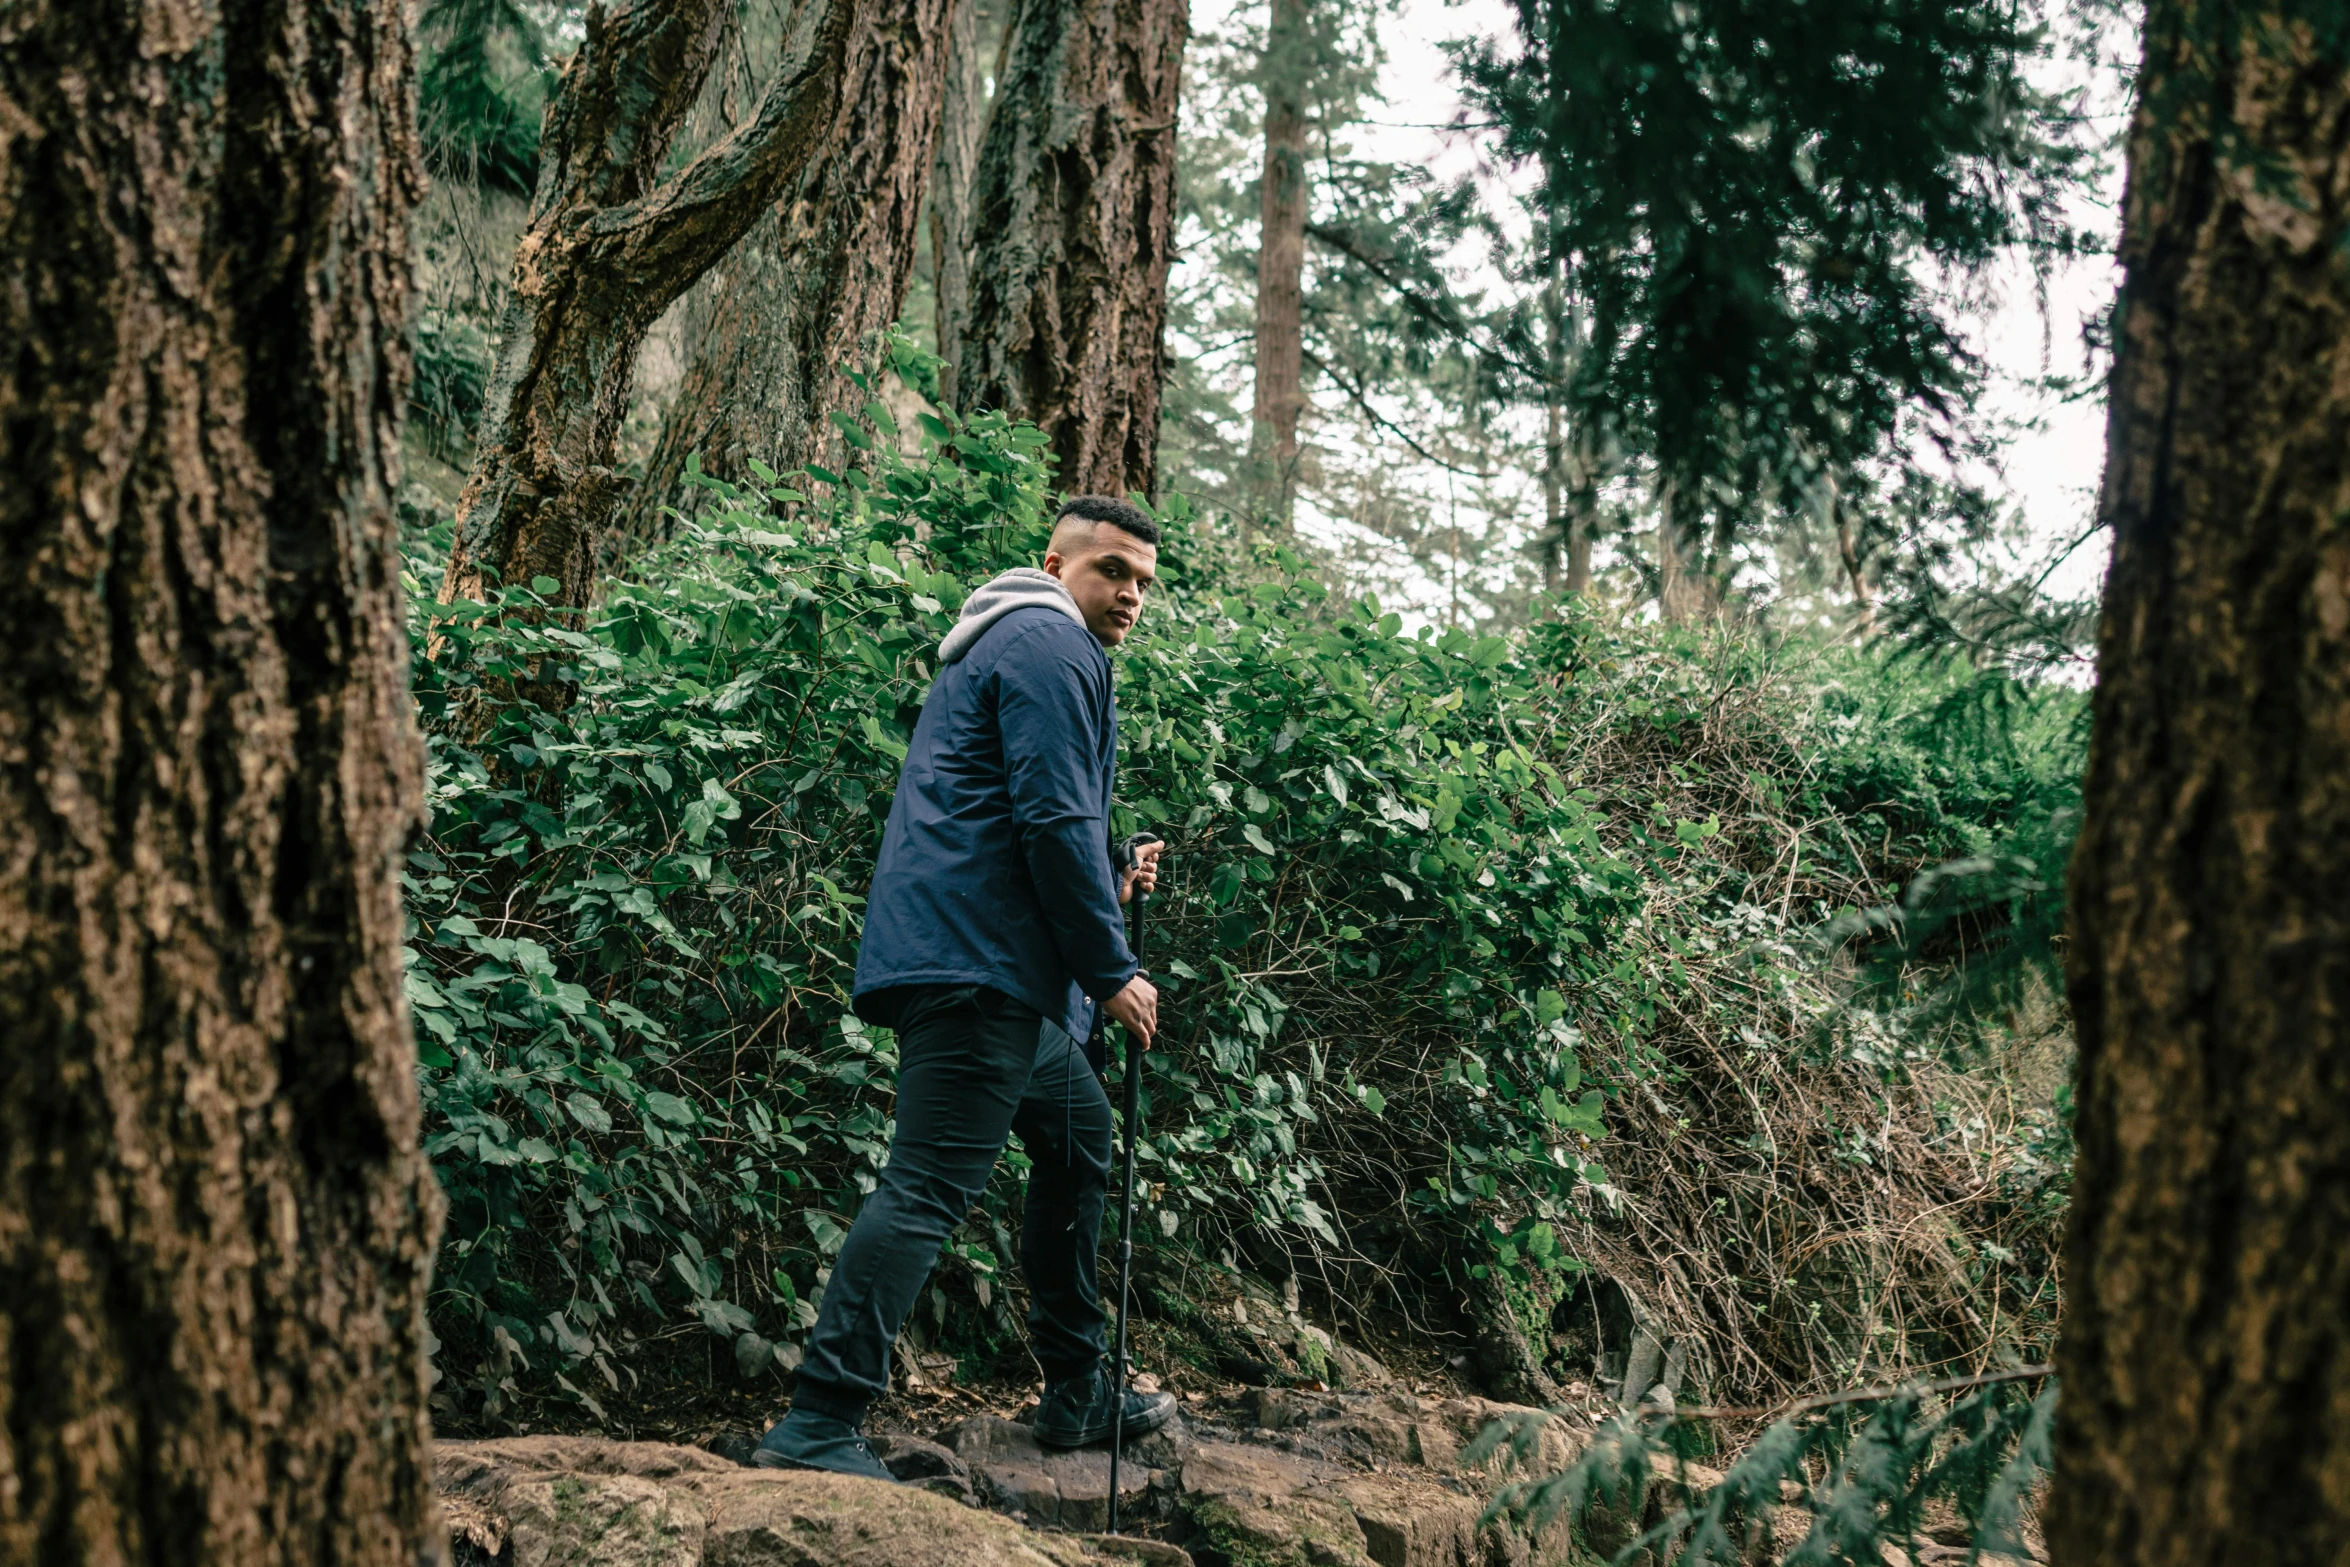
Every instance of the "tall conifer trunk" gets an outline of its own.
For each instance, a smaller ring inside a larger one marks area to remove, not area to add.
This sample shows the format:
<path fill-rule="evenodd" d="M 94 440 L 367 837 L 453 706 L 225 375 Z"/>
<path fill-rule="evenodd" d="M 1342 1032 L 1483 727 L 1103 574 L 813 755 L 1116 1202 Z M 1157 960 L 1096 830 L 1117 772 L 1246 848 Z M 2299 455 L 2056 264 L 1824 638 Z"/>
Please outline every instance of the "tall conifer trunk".
<path fill-rule="evenodd" d="M 1308 51 L 1305 0 L 1272 0 L 1266 54 L 1261 66 L 1265 97 L 1263 162 L 1260 184 L 1260 245 L 1255 316 L 1252 452 L 1260 514 L 1281 528 L 1291 521 L 1299 450 L 1297 431 L 1303 407 L 1302 279 L 1309 196 L 1306 163 L 1305 74 Z"/>
<path fill-rule="evenodd" d="M 1184 0 L 1014 0 L 978 170 L 969 320 L 960 342 L 957 405 L 964 411 L 999 407 L 1034 420 L 1051 438 L 1059 485 L 1069 491 L 1154 496 L 1166 293 L 1171 254 L 1179 74 L 1189 23 Z"/>
<path fill-rule="evenodd" d="M 1587 427 L 1577 428 L 1570 450 L 1570 469 L 1566 491 L 1566 564 L 1564 588 L 1569 593 L 1586 594 L 1591 590 L 1595 539 L 1599 523 L 1597 491 L 1598 458 L 1595 452 L 1596 443 Z"/>
<path fill-rule="evenodd" d="M 1555 388 L 1546 392 L 1544 462 L 1541 478 L 1544 501 L 1545 523 L 1541 539 L 1541 558 L 1545 592 L 1555 595 L 1565 590 L 1571 532 L 1565 514 L 1563 488 L 1565 456 L 1565 432 L 1561 400 Z"/>
<path fill-rule="evenodd" d="M 833 122 L 820 134 L 820 152 L 725 262 L 711 315 L 639 484 L 625 534 L 639 540 L 662 534 L 661 507 L 674 504 L 688 457 L 699 452 L 704 469 L 726 479 L 746 478 L 753 458 L 784 471 L 818 459 L 827 444 L 828 414 L 855 409 L 866 400 L 839 371 L 844 363 L 862 369 L 867 338 L 895 320 L 907 289 L 939 118 L 951 14 L 968 0 L 896 0 L 892 26 L 856 28 L 849 36 Z"/>
<path fill-rule="evenodd" d="M 2073 867 L 2067 961 L 2079 1045 L 2076 1191 L 2067 1247 L 2062 1399 L 2049 1542 L 2058 1567 L 2342 1562 L 2350 1540 L 2350 635 L 2350 82 L 2335 11 L 2306 2 L 2263 9 L 2155 0 L 2132 139 L 2103 511 L 2115 538 L 2102 622 L 2083 830 Z"/>
<path fill-rule="evenodd" d="M 1669 624 L 1686 624 L 1700 617 L 1709 607 L 1701 565 L 1703 546 L 1695 515 L 1697 509 L 1688 499 L 1689 487 L 1683 484 L 1666 483 L 1659 501 L 1656 546 L 1659 610 L 1663 619 Z"/>
<path fill-rule="evenodd" d="M 956 405 L 961 343 L 969 313 L 972 206 L 980 146 L 989 104 L 987 85 L 988 51 L 994 47 L 1000 27 L 983 31 L 980 0 L 959 0 L 952 8 L 939 119 L 929 190 L 929 235 L 933 259 L 934 321 L 937 350 L 944 362 L 939 373 L 941 400 L 949 407 Z"/>
<path fill-rule="evenodd" d="M 1554 277 L 1541 296 L 1546 337 L 1545 440 L 1542 480 L 1546 522 L 1541 544 L 1546 592 L 1585 594 L 1590 589 L 1597 516 L 1597 443 L 1587 420 L 1577 420 L 1570 433 L 1566 387 L 1581 334 L 1580 309 L 1570 306 L 1563 281 Z"/>
<path fill-rule="evenodd" d="M 0 1562 L 411 1566 L 442 1557 L 426 1462 L 424 1305 L 439 1199 L 419 1149 L 414 1049 L 403 997 L 397 855 L 418 818 L 422 768 L 409 698 L 393 504 L 408 365 L 408 218 L 419 189 L 404 8 L 355 0 L 251 0 L 226 7 L 25 0 L 0 17 L 0 601 L 12 644 L 0 664 Z"/>

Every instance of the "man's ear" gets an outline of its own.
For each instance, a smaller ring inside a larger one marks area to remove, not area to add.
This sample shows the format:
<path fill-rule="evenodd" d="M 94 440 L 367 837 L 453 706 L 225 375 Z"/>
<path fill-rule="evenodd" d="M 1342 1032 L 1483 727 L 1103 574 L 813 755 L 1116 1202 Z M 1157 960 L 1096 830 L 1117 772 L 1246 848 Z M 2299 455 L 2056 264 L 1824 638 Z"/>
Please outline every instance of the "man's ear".
<path fill-rule="evenodd" d="M 1042 562 L 1042 569 L 1057 579 L 1061 578 L 1067 562 L 1065 557 L 1055 551 L 1048 551 Z"/>

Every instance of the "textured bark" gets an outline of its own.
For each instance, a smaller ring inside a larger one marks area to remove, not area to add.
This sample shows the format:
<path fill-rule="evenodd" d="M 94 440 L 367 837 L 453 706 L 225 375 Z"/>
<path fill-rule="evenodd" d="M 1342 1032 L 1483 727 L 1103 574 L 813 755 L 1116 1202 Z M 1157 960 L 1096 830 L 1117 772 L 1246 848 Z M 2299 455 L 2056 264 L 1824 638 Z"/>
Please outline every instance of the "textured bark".
<path fill-rule="evenodd" d="M 1179 70 L 1189 22 L 1184 0 L 1015 0 L 1008 23 L 996 97 L 982 146 L 974 208 L 977 243 L 971 270 L 971 317 L 961 340 L 958 408 L 1002 408 L 1031 419 L 1051 437 L 1059 484 L 1073 492 L 1154 494 L 1167 278 L 1171 257 Z"/>
<path fill-rule="evenodd" d="M 970 255 L 973 240 L 972 205 L 980 145 L 988 107 L 986 51 L 993 39 L 983 39 L 980 0 L 958 0 L 951 6 L 946 64 L 942 86 L 939 122 L 928 194 L 930 239 L 934 265 L 935 339 L 943 364 L 938 374 L 943 403 L 955 405 L 961 342 L 969 315 Z"/>
<path fill-rule="evenodd" d="M 1564 589 L 1572 594 L 1588 594 L 1591 588 L 1594 548 L 1600 524 L 1599 490 L 1604 455 L 1613 450 L 1590 417 L 1578 420 L 1565 447 L 1566 567 Z M 1562 319 L 1555 321 L 1549 402 L 1554 415 L 1563 420 L 1568 380 L 1588 332 L 1580 294 L 1569 294 Z"/>
<path fill-rule="evenodd" d="M 2132 138 L 2103 512 L 2115 535 L 2101 630 L 2084 826 L 2072 873 L 2067 975 L 2078 1037 L 2078 1166 L 2066 1261 L 2063 1391 L 2049 1541 L 2059 1567 L 2350 1562 L 2350 904 L 2350 272 L 2341 241 L 2350 217 L 2350 71 L 2319 53 L 2306 4 L 2227 26 L 2219 6 L 2155 3 Z"/>
<path fill-rule="evenodd" d="M 1307 55 L 1306 0 L 1272 0 L 1262 75 L 1264 79 L 1263 162 L 1260 183 L 1260 245 L 1255 316 L 1252 455 L 1257 481 L 1259 515 L 1284 528 L 1292 517 L 1299 449 L 1297 433 L 1304 402 L 1302 382 L 1302 277 L 1308 205 L 1303 70 Z"/>
<path fill-rule="evenodd" d="M 833 121 L 821 132 L 822 151 L 727 260 L 712 313 L 649 460 L 621 536 L 646 540 L 663 534 L 662 508 L 675 502 L 688 457 L 699 452 L 704 470 L 726 479 L 748 478 L 752 458 L 784 472 L 819 458 L 829 429 L 828 412 L 860 406 L 866 399 L 839 371 L 844 363 L 862 367 L 864 339 L 894 321 L 902 304 L 914 255 L 939 114 L 952 0 L 894 0 L 889 26 L 863 25 L 850 32 Z"/>
<path fill-rule="evenodd" d="M 599 543 L 624 484 L 610 468 L 642 337 L 663 310 L 744 236 L 780 195 L 827 147 L 858 41 L 899 17 L 883 0 L 821 0 L 806 52 L 781 71 L 753 118 L 664 181 L 658 173 L 717 55 L 729 0 L 626 0 L 594 7 L 547 116 L 532 218 L 520 242 L 469 484 L 459 502 L 457 537 L 441 599 L 482 597 L 486 574 L 513 585 L 551 577 L 560 603 L 584 606 L 592 593 Z"/>
<path fill-rule="evenodd" d="M 1594 545 L 1599 520 L 1594 475 L 1597 467 L 1588 454 L 1589 438 L 1579 433 L 1578 450 L 1581 454 L 1575 472 L 1578 476 L 1569 488 L 1568 527 L 1564 589 L 1573 594 L 1589 594 L 1592 582 Z"/>
<path fill-rule="evenodd" d="M 26 0 L 0 11 L 0 608 L 11 637 L 0 692 L 0 1562 L 410 1564 L 443 1556 L 425 1462 L 424 1299 L 439 1199 L 421 1155 L 395 858 L 418 816 L 422 766 L 408 698 L 393 507 L 407 372 L 408 217 L 418 193 L 412 72 L 401 8 L 350 0 L 249 0 L 237 5 Z"/>

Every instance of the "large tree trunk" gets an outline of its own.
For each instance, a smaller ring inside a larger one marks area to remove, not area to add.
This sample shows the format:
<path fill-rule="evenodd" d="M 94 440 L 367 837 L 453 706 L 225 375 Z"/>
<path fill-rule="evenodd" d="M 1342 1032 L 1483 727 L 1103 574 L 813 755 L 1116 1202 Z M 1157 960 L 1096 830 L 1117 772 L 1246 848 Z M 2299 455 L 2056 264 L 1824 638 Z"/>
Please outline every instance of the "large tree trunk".
<path fill-rule="evenodd" d="M 1260 184 L 1260 245 L 1255 316 L 1252 451 L 1259 515 L 1282 528 L 1291 521 L 1299 450 L 1297 432 L 1303 406 L 1302 275 L 1309 200 L 1303 91 L 1308 49 L 1305 0 L 1272 0 L 1265 58 L 1261 67 L 1265 95 L 1263 163 Z"/>
<path fill-rule="evenodd" d="M 1579 423 L 1569 437 L 1566 387 L 1581 330 L 1579 311 L 1569 311 L 1562 282 L 1554 277 L 1542 293 L 1542 309 L 1546 333 L 1545 439 L 1542 483 L 1546 518 L 1540 551 L 1547 593 L 1586 594 L 1590 588 L 1597 509 L 1596 444 L 1586 423 Z"/>
<path fill-rule="evenodd" d="M 969 322 L 960 343 L 957 406 L 965 412 L 994 406 L 1031 419 L 1051 437 L 1059 483 L 1069 491 L 1155 495 L 1163 329 L 1172 230 L 1179 74 L 1189 24 L 1184 0 L 1014 0 L 979 166 Z"/>
<path fill-rule="evenodd" d="M 941 400 L 950 407 L 956 404 L 961 343 L 969 313 L 972 205 L 980 145 L 988 109 L 986 50 L 993 46 L 995 32 L 982 33 L 981 0 L 958 0 L 952 7 L 938 129 L 929 188 L 929 230 L 934 272 L 934 336 L 943 364 L 939 372 Z"/>
<path fill-rule="evenodd" d="M 474 471 L 459 504 L 457 539 L 440 596 L 479 598 L 488 576 L 515 586 L 550 577 L 558 603 L 583 606 L 592 592 L 600 537 L 623 485 L 610 466 L 643 334 L 666 307 L 732 247 L 816 157 L 837 123 L 849 67 L 876 27 L 900 25 L 899 6 L 884 0 L 821 0 L 808 49 L 782 70 L 753 118 L 664 181 L 658 172 L 716 57 L 730 0 L 625 0 L 588 10 L 584 37 L 548 110 L 532 218 L 518 247 L 510 299 L 501 316 L 499 357 L 487 391 Z"/>
<path fill-rule="evenodd" d="M 397 854 L 418 816 L 422 766 L 408 698 L 393 505 L 407 370 L 408 218 L 419 189 L 404 8 L 352 0 L 256 0 L 228 7 L 23 0 L 0 19 L 0 603 L 12 646 L 0 665 L 0 1487 L 0 1562 L 413 1564 L 443 1555 L 426 1465 L 424 1305 L 439 1199 L 419 1150 L 413 1046 L 403 998 Z"/>
<path fill-rule="evenodd" d="M 2059 1565 L 2341 1563 L 2350 1538 L 2350 900 L 2350 272 L 2350 70 L 2312 38 L 2334 13 L 2307 2 L 2261 12 L 2160 0 L 2151 9 L 2130 168 L 2103 512 L 2115 535 L 2101 630 L 2085 819 L 2072 877 L 2067 970 L 2078 1039 L 2078 1166 L 2066 1261 L 2063 1388 L 2049 1544 Z"/>
<path fill-rule="evenodd" d="M 821 133 L 822 153 L 728 258 L 715 306 L 646 467 L 623 536 L 647 540 L 663 534 L 662 508 L 673 503 L 690 454 L 699 453 L 705 470 L 728 480 L 747 477 L 752 458 L 786 471 L 817 459 L 826 443 L 829 412 L 859 407 L 866 398 L 839 371 L 844 362 L 864 369 L 865 341 L 897 318 L 910 273 L 939 116 L 949 17 L 962 0 L 895 0 L 892 26 L 861 26 L 850 34 L 834 121 Z"/>

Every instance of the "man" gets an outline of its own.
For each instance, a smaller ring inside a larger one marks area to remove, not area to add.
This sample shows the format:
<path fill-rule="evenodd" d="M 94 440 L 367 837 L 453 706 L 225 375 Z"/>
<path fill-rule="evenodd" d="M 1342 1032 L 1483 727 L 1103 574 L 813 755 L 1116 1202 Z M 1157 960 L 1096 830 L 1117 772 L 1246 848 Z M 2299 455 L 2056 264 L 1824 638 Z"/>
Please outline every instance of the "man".
<path fill-rule="evenodd" d="M 1017 1132 L 1032 1162 L 1019 1259 L 1032 1297 L 1027 1326 L 1047 1385 L 1033 1428 L 1041 1444 L 1074 1448 L 1109 1437 L 1121 1395 L 1128 1435 L 1156 1430 L 1174 1410 L 1171 1395 L 1120 1394 L 1104 1365 L 1106 1338 L 1094 1273 L 1113 1151 L 1110 1103 L 1083 1049 L 1100 1009 L 1147 1045 L 1156 1025 L 1156 994 L 1126 943 L 1119 905 L 1155 885 L 1158 845 L 1146 845 L 1118 887 L 1107 842 L 1117 731 L 1108 650 L 1130 634 L 1155 578 L 1157 525 L 1136 505 L 1105 497 L 1075 497 L 1061 507 L 1042 568 L 1008 571 L 973 594 L 948 638 L 899 778 L 869 899 L 853 994 L 859 1016 L 896 1031 L 899 1051 L 896 1127 L 889 1160 L 835 1261 L 787 1416 L 764 1436 L 754 1463 L 890 1478 L 859 1432 L 866 1407 L 888 1387 L 889 1352 L 947 1237 L 981 1194 L 1009 1133 Z"/>

